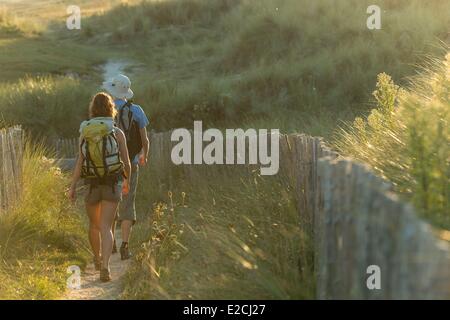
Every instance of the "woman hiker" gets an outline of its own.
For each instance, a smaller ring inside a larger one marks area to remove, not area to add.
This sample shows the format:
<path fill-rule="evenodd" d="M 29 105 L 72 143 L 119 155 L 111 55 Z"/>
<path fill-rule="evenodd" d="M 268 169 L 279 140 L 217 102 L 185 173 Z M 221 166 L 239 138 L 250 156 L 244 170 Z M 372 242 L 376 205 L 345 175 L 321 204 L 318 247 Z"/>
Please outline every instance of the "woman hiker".
<path fill-rule="evenodd" d="M 93 98 L 89 107 L 89 120 L 82 123 L 80 127 L 80 143 L 79 154 L 74 171 L 71 186 L 69 192 L 69 198 L 74 202 L 76 195 L 76 184 L 80 178 L 84 178 L 89 187 L 85 199 L 86 210 L 89 217 L 89 239 L 94 255 L 95 270 L 100 271 L 100 280 L 106 282 L 111 280 L 109 262 L 113 246 L 113 236 L 112 229 L 118 207 L 122 197 L 122 192 L 126 195 L 128 188 L 128 178 L 132 172 L 124 132 L 114 125 L 114 118 L 117 112 L 112 98 L 106 93 L 98 93 Z"/>

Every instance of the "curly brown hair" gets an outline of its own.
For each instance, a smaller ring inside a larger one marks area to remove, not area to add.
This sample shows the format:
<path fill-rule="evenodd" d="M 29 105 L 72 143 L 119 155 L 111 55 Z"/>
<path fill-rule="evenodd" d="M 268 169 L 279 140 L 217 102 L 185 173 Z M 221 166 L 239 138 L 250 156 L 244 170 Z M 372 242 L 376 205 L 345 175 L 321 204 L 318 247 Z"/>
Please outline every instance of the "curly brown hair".
<path fill-rule="evenodd" d="M 95 95 L 92 99 L 90 103 L 89 110 L 89 118 L 102 117 L 112 117 L 114 118 L 117 112 L 115 106 L 113 99 L 110 95 L 104 92 L 100 92 Z"/>

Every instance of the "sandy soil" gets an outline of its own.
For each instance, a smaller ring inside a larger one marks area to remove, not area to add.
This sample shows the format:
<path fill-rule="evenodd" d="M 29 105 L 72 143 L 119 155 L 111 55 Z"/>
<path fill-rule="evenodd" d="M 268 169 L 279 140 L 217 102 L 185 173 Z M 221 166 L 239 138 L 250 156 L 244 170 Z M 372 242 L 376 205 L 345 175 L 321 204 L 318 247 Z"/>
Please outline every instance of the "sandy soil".
<path fill-rule="evenodd" d="M 99 272 L 95 271 L 93 263 L 89 264 L 86 269 L 81 273 L 81 289 L 68 289 L 65 295 L 60 299 L 65 300 L 114 300 L 118 299 L 121 292 L 121 278 L 125 273 L 130 262 L 130 260 L 122 261 L 119 253 L 112 255 L 110 262 L 110 266 L 112 281 L 103 284 L 99 279 Z M 120 230 L 117 235 L 117 243 L 121 244 L 120 234 Z"/>

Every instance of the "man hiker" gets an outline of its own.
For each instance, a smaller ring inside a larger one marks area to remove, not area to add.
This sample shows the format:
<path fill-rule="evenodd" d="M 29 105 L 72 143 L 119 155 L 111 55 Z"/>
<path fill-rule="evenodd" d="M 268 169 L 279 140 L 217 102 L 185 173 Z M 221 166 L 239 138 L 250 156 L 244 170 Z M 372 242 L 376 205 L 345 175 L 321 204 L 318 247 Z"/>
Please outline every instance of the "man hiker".
<path fill-rule="evenodd" d="M 129 181 L 129 187 L 128 194 L 124 196 L 118 211 L 117 221 L 120 222 L 122 234 L 122 243 L 120 249 L 121 259 L 125 260 L 131 257 L 128 247 L 128 243 L 133 225 L 136 221 L 135 199 L 138 181 L 139 166 L 145 166 L 147 162 L 149 150 L 149 141 L 146 128 L 149 123 L 148 118 L 140 106 L 135 104 L 130 100 L 134 95 L 131 89 L 131 80 L 126 76 L 121 74 L 108 81 L 104 82 L 103 87 L 114 99 L 115 106 L 117 110 L 117 115 L 115 120 L 116 124 L 125 134 L 131 165 L 131 175 Z M 117 252 L 116 244 L 114 242 L 113 252 Z"/>

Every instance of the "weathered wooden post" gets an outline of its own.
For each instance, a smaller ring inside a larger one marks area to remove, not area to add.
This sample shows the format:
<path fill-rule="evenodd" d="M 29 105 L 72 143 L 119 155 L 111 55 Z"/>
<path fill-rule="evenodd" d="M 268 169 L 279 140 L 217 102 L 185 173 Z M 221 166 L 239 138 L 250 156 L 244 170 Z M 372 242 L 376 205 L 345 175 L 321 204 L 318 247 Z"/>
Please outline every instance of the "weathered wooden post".
<path fill-rule="evenodd" d="M 22 188 L 23 146 L 23 138 L 22 129 L 17 126 L 0 130 L 0 179 L 0 212 L 6 210 L 16 203 L 20 198 Z"/>

